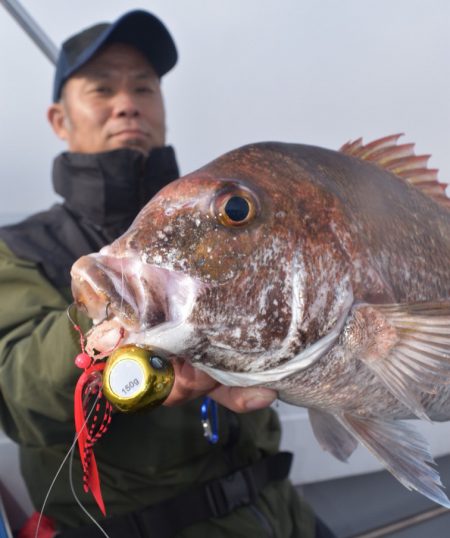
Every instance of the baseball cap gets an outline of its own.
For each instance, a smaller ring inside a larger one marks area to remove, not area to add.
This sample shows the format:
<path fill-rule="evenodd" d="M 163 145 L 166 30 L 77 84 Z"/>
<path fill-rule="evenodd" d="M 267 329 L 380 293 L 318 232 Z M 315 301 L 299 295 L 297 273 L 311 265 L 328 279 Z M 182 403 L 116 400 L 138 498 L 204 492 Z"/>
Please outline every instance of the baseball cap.
<path fill-rule="evenodd" d="M 76 34 L 65 41 L 62 46 L 57 61 L 53 92 L 53 102 L 59 101 L 64 83 L 96 54 L 102 46 L 108 43 L 118 42 L 130 44 L 144 54 L 160 77 L 167 73 L 176 64 L 178 56 L 175 44 L 169 32 L 163 23 L 155 16 L 148 12 L 141 10 L 135 10 L 127 13 L 112 23 L 99 23 Z"/>

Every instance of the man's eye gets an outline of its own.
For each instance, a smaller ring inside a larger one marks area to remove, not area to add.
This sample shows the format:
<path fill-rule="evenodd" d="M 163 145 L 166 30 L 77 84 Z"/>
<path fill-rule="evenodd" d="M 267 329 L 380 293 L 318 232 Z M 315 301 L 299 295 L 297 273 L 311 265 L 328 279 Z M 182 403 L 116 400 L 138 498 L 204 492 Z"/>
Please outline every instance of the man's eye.
<path fill-rule="evenodd" d="M 139 93 L 148 93 L 150 94 L 155 92 L 154 88 L 150 86 L 140 86 L 136 88 L 136 92 Z"/>
<path fill-rule="evenodd" d="M 97 86 L 94 88 L 94 92 L 101 95 L 105 95 L 111 93 L 111 88 L 110 88 L 106 86 Z"/>

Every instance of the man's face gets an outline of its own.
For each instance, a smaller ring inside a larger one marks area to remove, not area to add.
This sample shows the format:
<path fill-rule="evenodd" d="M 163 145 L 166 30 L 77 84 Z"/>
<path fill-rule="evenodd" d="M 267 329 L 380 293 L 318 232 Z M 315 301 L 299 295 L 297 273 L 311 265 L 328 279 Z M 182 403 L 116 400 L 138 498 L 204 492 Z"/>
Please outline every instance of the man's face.
<path fill-rule="evenodd" d="M 48 116 L 54 130 L 59 137 L 66 140 L 70 151 L 85 153 L 96 153 L 121 148 L 132 148 L 147 154 L 153 147 L 162 147 L 165 143 L 165 114 L 158 76 L 145 57 L 135 48 L 125 44 L 115 43 L 103 48 L 84 66 L 67 81 L 64 87 L 61 102 L 51 105 Z"/>

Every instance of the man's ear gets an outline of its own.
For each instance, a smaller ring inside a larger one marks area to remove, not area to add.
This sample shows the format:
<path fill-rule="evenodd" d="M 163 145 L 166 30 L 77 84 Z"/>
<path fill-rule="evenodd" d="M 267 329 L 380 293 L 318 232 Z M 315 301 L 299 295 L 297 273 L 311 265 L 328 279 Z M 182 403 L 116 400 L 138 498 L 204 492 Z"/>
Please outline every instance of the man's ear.
<path fill-rule="evenodd" d="M 52 104 L 49 108 L 47 112 L 47 117 L 50 124 L 53 130 L 58 137 L 63 140 L 67 140 L 68 134 L 67 127 L 68 123 L 66 115 L 67 115 L 65 108 L 61 102 L 57 102 Z"/>

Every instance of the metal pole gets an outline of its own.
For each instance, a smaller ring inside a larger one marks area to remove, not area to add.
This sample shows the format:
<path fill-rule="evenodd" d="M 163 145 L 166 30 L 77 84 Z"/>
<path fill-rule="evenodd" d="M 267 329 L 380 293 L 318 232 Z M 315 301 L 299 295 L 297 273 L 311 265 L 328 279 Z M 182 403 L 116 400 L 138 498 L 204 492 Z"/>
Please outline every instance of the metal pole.
<path fill-rule="evenodd" d="M 354 535 L 350 538 L 380 538 L 390 536 L 405 529 L 425 522 L 440 516 L 450 513 L 449 509 L 442 507 L 436 507 L 429 510 L 405 518 L 397 521 L 357 535 Z"/>
<path fill-rule="evenodd" d="M 22 5 L 16 0 L 0 0 L 0 2 L 21 27 L 54 65 L 56 62 L 58 54 L 58 49 L 55 45 L 43 30 L 37 23 L 28 13 Z"/>

